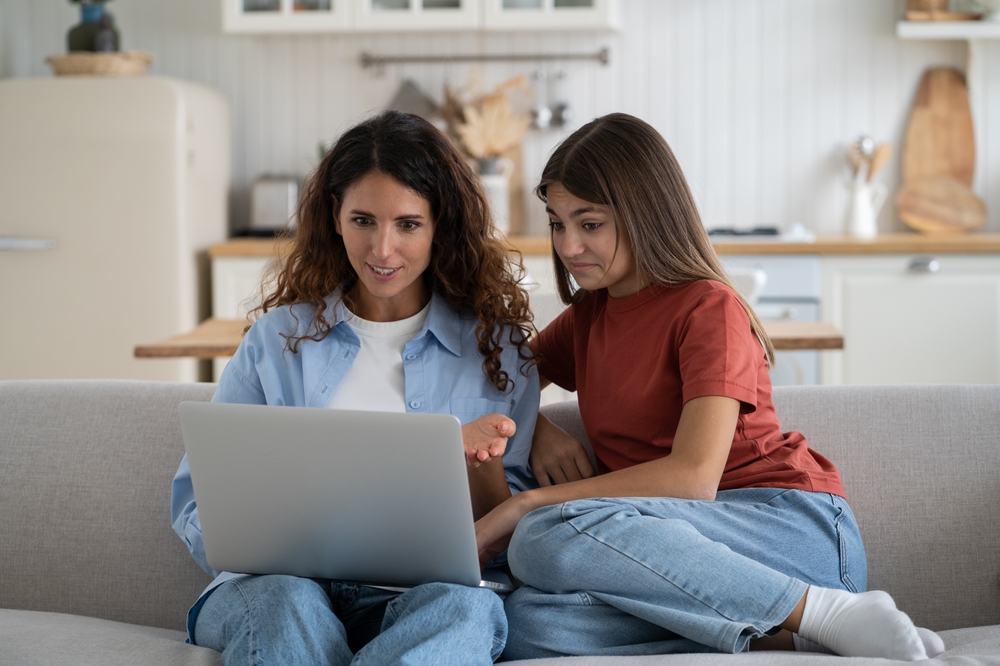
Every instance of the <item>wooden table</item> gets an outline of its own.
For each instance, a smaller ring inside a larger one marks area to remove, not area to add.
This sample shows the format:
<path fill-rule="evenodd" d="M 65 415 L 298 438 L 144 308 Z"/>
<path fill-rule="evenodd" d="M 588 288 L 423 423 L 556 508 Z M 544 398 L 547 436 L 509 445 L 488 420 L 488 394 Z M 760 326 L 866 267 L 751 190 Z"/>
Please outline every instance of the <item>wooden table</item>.
<path fill-rule="evenodd" d="M 203 359 L 233 356 L 242 338 L 247 321 L 215 319 L 209 318 L 191 332 L 173 336 L 151 344 L 135 346 L 134 357 L 143 358 L 172 358 L 183 357 Z M 843 349 L 843 337 L 832 324 L 825 322 L 776 321 L 763 323 L 777 350 L 829 350 Z"/>

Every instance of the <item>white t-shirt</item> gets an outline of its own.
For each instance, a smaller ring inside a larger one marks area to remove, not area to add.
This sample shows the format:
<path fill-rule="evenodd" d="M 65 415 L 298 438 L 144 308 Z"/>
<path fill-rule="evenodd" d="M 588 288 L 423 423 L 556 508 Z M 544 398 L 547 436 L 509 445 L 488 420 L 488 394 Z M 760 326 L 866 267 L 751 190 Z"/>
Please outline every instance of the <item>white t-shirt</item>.
<path fill-rule="evenodd" d="M 327 408 L 375 411 L 406 412 L 403 354 L 406 343 L 423 328 L 430 306 L 429 302 L 419 313 L 406 319 L 390 322 L 375 322 L 366 320 L 352 314 L 347 322 L 360 338 L 360 350 L 349 370 L 327 404 Z"/>

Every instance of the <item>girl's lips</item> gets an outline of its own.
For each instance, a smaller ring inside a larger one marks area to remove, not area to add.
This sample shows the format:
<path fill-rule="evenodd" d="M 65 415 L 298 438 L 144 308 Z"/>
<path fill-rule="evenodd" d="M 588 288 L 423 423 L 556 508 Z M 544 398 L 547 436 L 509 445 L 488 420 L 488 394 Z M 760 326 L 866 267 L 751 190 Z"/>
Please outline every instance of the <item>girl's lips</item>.
<path fill-rule="evenodd" d="M 571 262 L 569 265 L 569 270 L 572 272 L 583 272 L 597 267 L 597 264 L 589 263 L 577 263 Z"/>

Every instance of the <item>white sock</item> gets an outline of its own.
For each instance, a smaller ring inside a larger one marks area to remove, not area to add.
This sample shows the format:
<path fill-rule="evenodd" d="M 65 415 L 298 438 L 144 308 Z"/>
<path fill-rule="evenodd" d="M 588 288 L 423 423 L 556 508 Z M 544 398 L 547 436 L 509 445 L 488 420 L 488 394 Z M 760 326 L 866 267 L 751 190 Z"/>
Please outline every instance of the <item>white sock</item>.
<path fill-rule="evenodd" d="M 804 638 L 799 635 L 798 633 L 792 632 L 793 643 L 795 651 L 800 652 L 805 652 L 829 654 L 833 654 L 833 652 L 827 648 L 819 644 Z"/>
<path fill-rule="evenodd" d="M 934 632 L 925 628 L 917 627 L 916 630 L 924 646 L 928 658 L 935 658 L 944 652 L 945 648 L 943 640 Z"/>
<path fill-rule="evenodd" d="M 857 594 L 839 590 L 810 586 L 807 591 L 804 610 L 798 633 L 804 638 L 828 648 L 839 655 L 882 658 L 913 661 L 927 658 L 927 653 L 920 635 L 908 616 L 897 609 L 891 597 L 883 591 L 873 591 Z"/>

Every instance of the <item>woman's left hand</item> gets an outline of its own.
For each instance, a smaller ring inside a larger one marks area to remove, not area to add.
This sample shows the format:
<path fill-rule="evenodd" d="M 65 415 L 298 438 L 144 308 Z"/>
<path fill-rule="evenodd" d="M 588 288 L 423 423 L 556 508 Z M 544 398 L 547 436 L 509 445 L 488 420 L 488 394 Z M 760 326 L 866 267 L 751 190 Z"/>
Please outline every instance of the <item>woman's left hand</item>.
<path fill-rule="evenodd" d="M 475 523 L 477 546 L 479 553 L 480 567 L 484 568 L 496 555 L 504 551 L 508 546 L 514 531 L 521 519 L 536 507 L 532 504 L 528 492 L 522 492 L 503 502 Z"/>
<path fill-rule="evenodd" d="M 467 464 L 474 468 L 491 459 L 501 457 L 505 451 L 508 438 L 514 435 L 516 428 L 515 422 L 508 417 L 501 414 L 488 414 L 462 426 L 462 434 Z"/>

